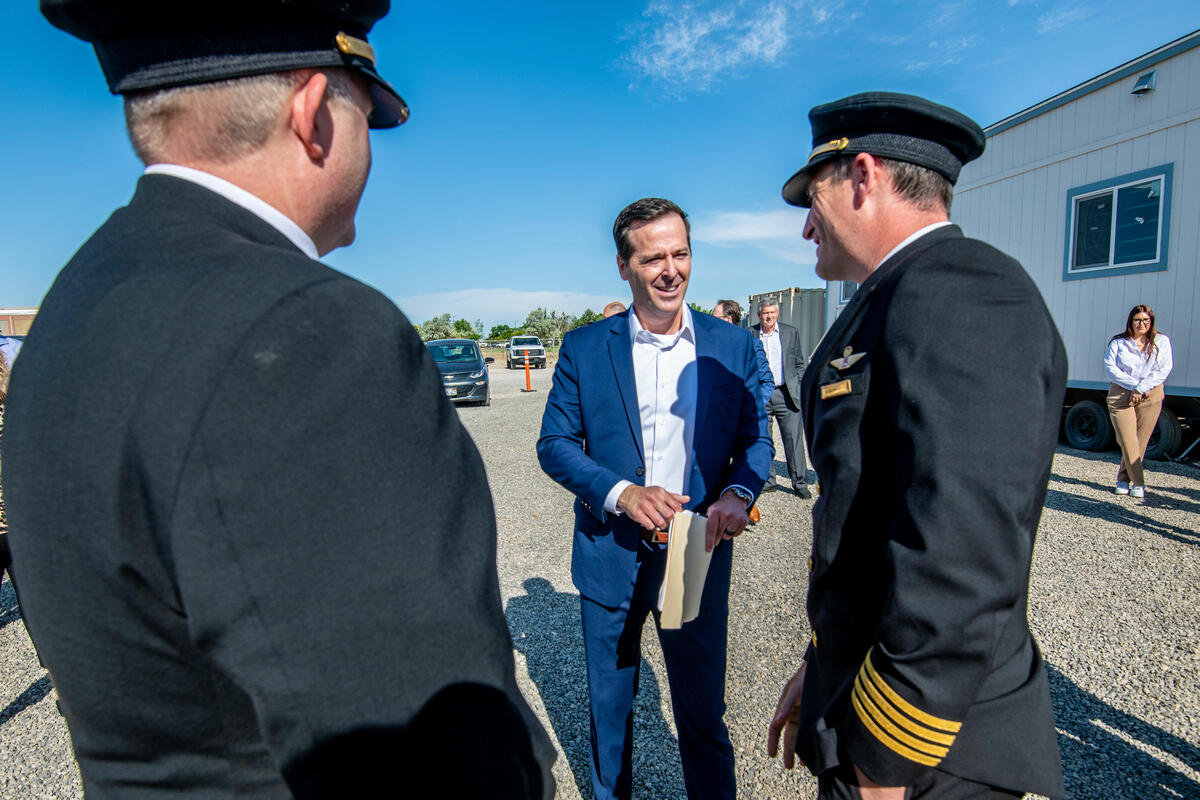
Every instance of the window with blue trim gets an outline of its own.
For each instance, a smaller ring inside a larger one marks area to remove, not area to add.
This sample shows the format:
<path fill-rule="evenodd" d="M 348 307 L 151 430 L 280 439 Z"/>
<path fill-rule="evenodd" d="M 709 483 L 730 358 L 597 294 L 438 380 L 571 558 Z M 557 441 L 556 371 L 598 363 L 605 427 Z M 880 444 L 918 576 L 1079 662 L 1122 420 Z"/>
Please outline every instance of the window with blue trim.
<path fill-rule="evenodd" d="M 857 282 L 849 281 L 841 281 L 839 292 L 839 305 L 848 303 L 856 291 L 859 285 Z"/>
<path fill-rule="evenodd" d="M 1166 269 L 1171 187 L 1174 165 L 1168 164 L 1071 189 L 1068 193 L 1066 244 L 1064 279 L 1073 279 Z"/>

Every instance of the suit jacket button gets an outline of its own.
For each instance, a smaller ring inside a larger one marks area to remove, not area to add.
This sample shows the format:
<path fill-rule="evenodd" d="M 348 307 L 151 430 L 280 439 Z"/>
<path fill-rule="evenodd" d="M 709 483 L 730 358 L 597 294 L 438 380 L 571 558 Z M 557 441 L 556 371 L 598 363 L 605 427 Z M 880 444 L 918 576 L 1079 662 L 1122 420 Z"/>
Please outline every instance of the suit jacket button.
<path fill-rule="evenodd" d="M 638 477 L 644 476 L 645 472 L 645 468 L 640 466 L 636 468 L 635 473 Z"/>
<path fill-rule="evenodd" d="M 815 629 L 812 631 L 811 640 L 812 645 L 814 648 L 818 647 L 818 639 L 817 632 Z"/>

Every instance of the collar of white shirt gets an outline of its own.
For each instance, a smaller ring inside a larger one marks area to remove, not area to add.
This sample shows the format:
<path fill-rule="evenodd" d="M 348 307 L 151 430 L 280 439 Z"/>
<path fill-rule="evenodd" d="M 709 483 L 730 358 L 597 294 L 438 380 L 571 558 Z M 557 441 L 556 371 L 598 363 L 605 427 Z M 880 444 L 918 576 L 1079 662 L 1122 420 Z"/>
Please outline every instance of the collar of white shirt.
<path fill-rule="evenodd" d="M 910 244 L 919 238 L 932 231 L 952 224 L 950 221 L 940 221 L 929 225 L 917 230 L 894 247 L 878 264 L 877 268 L 888 261 L 891 257 Z"/>
<path fill-rule="evenodd" d="M 319 255 L 316 246 L 309 236 L 293 221 L 277 209 L 251 193 L 232 183 L 209 173 L 181 165 L 162 163 L 149 165 L 143 174 L 161 174 L 189 181 L 204 187 L 249 211 L 276 229 L 312 260 L 319 260 Z"/>
<path fill-rule="evenodd" d="M 668 349 L 674 346 L 682 336 L 686 336 L 694 345 L 696 340 L 690 308 L 684 304 L 683 309 L 683 320 L 679 331 L 673 334 L 655 334 L 645 329 L 638 318 L 635 309 L 631 309 L 629 316 L 629 324 L 631 345 L 640 342 L 653 344 L 661 349 Z"/>

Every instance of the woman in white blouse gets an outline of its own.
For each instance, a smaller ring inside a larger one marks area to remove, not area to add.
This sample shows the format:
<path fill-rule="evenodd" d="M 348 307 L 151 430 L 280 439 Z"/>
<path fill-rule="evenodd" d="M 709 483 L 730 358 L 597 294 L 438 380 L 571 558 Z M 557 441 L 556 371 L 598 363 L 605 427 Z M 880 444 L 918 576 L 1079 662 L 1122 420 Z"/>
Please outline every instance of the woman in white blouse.
<path fill-rule="evenodd" d="M 1106 373 L 1112 383 L 1107 398 L 1108 405 L 1117 440 L 1122 452 L 1122 460 L 1117 474 L 1116 493 L 1141 498 L 1145 495 L 1143 460 L 1149 439 L 1155 428 L 1162 406 L 1164 394 L 1163 384 L 1172 368 L 1172 353 L 1168 337 L 1156 331 L 1154 311 L 1145 305 L 1136 305 L 1129 313 L 1125 330 L 1111 338 L 1105 357 Z"/>

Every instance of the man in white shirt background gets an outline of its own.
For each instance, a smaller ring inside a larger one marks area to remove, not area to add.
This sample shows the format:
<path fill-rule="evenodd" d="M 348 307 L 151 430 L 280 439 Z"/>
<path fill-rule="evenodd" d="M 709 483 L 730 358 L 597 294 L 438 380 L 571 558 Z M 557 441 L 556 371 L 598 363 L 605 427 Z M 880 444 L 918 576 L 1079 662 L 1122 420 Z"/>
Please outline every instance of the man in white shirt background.
<path fill-rule="evenodd" d="M 571 578 L 579 590 L 587 662 L 591 723 L 593 789 L 598 799 L 631 797 L 632 709 L 640 660 L 640 634 L 648 614 L 658 622 L 657 601 L 667 555 L 655 532 L 666 530 L 675 513 L 685 508 L 707 515 L 707 547 L 713 552 L 697 618 L 676 630 L 658 630 L 670 683 L 686 790 L 690 798 L 735 798 L 733 751 L 723 719 L 726 634 L 733 540 L 747 526 L 747 511 L 764 483 L 773 454 L 762 405 L 754 340 L 738 328 L 689 309 L 684 300 L 692 268 L 688 221 L 682 209 L 668 200 L 649 198 L 631 204 L 619 214 L 613 229 L 619 275 L 631 286 L 632 309 L 566 334 L 543 418 L 537 453 L 544 471 L 576 496 Z"/>
<path fill-rule="evenodd" d="M 807 500 L 812 496 L 807 484 L 807 471 L 800 399 L 800 388 L 808 358 L 802 347 L 798 330 L 792 326 L 778 322 L 778 303 L 768 299 L 760 302 L 758 306 L 759 323 L 752 327 L 760 339 L 776 386 L 767 405 L 769 415 L 777 422 L 783 444 L 788 473 L 794 492 Z M 777 487 L 773 472 L 767 483 L 767 490 Z"/>

